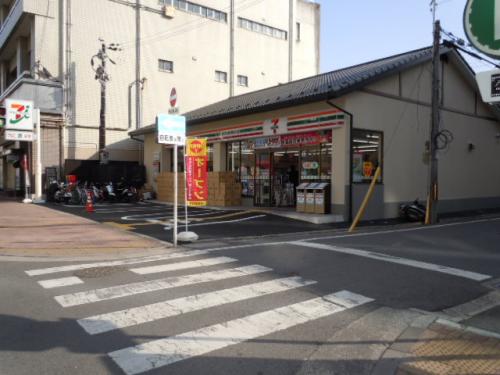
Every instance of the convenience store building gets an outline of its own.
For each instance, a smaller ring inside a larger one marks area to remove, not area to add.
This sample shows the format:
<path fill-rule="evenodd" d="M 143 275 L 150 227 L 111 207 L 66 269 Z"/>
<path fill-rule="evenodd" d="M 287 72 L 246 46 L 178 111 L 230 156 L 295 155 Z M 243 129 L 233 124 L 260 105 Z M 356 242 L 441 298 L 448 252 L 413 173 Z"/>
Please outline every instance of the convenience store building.
<path fill-rule="evenodd" d="M 428 150 L 431 92 L 431 47 L 406 53 L 319 75 L 228 99 L 187 113 L 188 136 L 207 138 L 210 146 L 209 171 L 216 173 L 232 172 L 241 192 L 241 201 L 231 201 L 236 205 L 295 208 L 296 204 L 295 188 L 302 183 L 324 182 L 328 184 L 331 212 L 348 221 L 359 207 L 377 166 L 381 166 L 383 172 L 365 216 L 368 219 L 397 217 L 400 203 L 427 198 L 429 154 Z M 441 129 L 448 130 L 440 136 L 442 149 L 439 154 L 440 212 L 447 212 L 500 207 L 500 170 L 496 161 L 500 152 L 500 114 L 497 109 L 482 102 L 474 78 L 474 73 L 456 50 L 442 46 L 440 63 L 441 75 Z M 144 160 L 150 185 L 156 190 L 161 189 L 162 176 L 172 170 L 172 150 L 157 143 L 154 124 L 130 133 L 131 137 L 144 140 Z"/>

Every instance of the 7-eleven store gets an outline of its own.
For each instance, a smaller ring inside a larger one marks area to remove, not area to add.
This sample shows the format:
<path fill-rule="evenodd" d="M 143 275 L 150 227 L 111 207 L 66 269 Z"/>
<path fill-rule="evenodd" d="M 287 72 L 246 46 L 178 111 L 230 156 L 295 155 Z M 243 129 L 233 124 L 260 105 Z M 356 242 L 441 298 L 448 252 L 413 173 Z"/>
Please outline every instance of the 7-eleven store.
<path fill-rule="evenodd" d="M 287 208 L 293 210 L 296 205 L 296 187 L 303 183 L 328 183 L 328 193 L 332 198 L 331 207 L 335 213 L 345 214 L 344 195 L 348 158 L 346 143 L 346 123 L 350 118 L 340 110 L 323 103 L 295 106 L 282 109 L 204 123 L 197 123 L 188 119 L 188 137 L 207 138 L 209 146 L 209 175 L 226 175 L 218 181 L 227 184 L 227 175 L 233 175 L 241 193 L 240 199 L 223 202 L 209 198 L 208 205 L 271 207 Z M 144 136 L 144 164 L 147 169 L 148 183 L 157 193 L 165 190 L 166 175 L 170 176 L 173 169 L 172 160 L 172 148 L 157 144 L 155 128 L 151 126 L 130 133 L 132 137 Z M 178 149 L 179 170 L 182 170 L 182 150 Z M 163 194 L 159 194 L 159 200 L 169 200 L 163 198 Z"/>
<path fill-rule="evenodd" d="M 231 123 L 229 120 L 215 127 L 208 124 L 199 130 L 196 126 L 191 126 L 189 136 L 206 138 L 211 146 L 210 169 L 216 171 L 233 171 L 237 179 L 242 185 L 242 204 L 267 207 L 294 207 L 296 203 L 295 188 L 302 183 L 325 182 L 333 186 L 333 141 L 335 130 L 344 126 L 345 114 L 337 110 L 315 111 L 296 114 L 270 113 L 255 121 Z"/>

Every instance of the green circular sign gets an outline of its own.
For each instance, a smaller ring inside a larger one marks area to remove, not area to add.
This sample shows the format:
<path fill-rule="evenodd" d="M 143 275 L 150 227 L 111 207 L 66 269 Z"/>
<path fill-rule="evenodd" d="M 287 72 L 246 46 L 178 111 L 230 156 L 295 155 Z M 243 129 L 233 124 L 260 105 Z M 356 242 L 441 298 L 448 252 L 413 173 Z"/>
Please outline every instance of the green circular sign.
<path fill-rule="evenodd" d="M 488 55 L 496 58 L 500 57 L 500 0 L 468 0 L 464 12 L 464 29 L 468 39 L 473 46 L 481 52 Z"/>

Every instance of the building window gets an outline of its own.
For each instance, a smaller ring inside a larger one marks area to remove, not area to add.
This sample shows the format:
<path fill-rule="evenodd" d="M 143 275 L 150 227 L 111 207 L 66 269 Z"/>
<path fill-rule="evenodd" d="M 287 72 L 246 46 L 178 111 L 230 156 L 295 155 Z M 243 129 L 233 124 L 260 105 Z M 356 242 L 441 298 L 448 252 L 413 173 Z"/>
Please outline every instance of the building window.
<path fill-rule="evenodd" d="M 182 0 L 159 0 L 160 5 L 168 6 L 172 6 L 178 9 L 189 13 L 221 22 L 227 23 L 227 14 L 224 12 L 216 10 L 212 8 L 205 7 L 205 6 L 188 1 Z"/>
<path fill-rule="evenodd" d="M 173 73 L 173 62 L 171 61 L 159 59 L 158 61 L 159 69 L 162 73 L 163 72 Z"/>
<path fill-rule="evenodd" d="M 301 25 L 298 21 L 296 24 L 296 41 L 300 41 L 301 39 Z"/>
<path fill-rule="evenodd" d="M 226 148 L 227 156 L 226 158 L 227 162 L 227 170 L 236 173 L 237 180 L 241 183 L 242 189 L 242 197 L 254 197 L 255 160 L 254 144 L 253 141 L 235 141 L 237 142 L 228 143 Z"/>
<path fill-rule="evenodd" d="M 248 77 L 243 75 L 238 75 L 237 77 L 237 81 L 238 85 L 248 87 Z"/>
<path fill-rule="evenodd" d="M 239 27 L 245 29 L 273 37 L 280 39 L 287 40 L 287 32 L 283 30 L 266 25 L 253 21 L 244 18 L 238 17 L 238 23 Z"/>
<path fill-rule="evenodd" d="M 227 83 L 227 73 L 222 71 L 217 71 L 216 69 L 215 74 L 215 81 L 225 83 Z"/>
<path fill-rule="evenodd" d="M 383 136 L 383 132 L 370 131 L 357 129 L 353 129 L 352 163 L 353 171 L 353 182 L 357 183 L 371 182 L 378 166 L 382 166 Z M 378 182 L 382 182 L 382 178 L 381 176 Z"/>

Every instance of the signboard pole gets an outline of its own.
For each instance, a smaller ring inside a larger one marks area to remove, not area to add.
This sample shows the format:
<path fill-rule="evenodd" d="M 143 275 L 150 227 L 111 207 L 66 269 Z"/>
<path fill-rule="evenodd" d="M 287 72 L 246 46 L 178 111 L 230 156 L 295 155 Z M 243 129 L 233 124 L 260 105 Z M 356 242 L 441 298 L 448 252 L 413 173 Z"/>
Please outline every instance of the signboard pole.
<path fill-rule="evenodd" d="M 174 213 L 173 241 L 174 247 L 177 247 L 177 236 L 178 214 L 178 178 L 178 145 L 174 143 L 174 210 L 173 215 Z"/>
<path fill-rule="evenodd" d="M 29 171 L 28 160 L 28 155 L 25 153 L 23 156 L 23 163 L 25 179 L 25 198 L 22 203 L 32 203 L 32 201 L 29 197 L 30 181 Z"/>
<path fill-rule="evenodd" d="M 42 199 L 42 177 L 41 144 L 42 140 L 41 135 L 41 120 L 40 109 L 34 109 L 34 115 L 36 123 L 37 144 L 36 147 L 36 156 L 37 164 L 36 162 L 35 181 L 35 203 L 45 203 Z"/>

